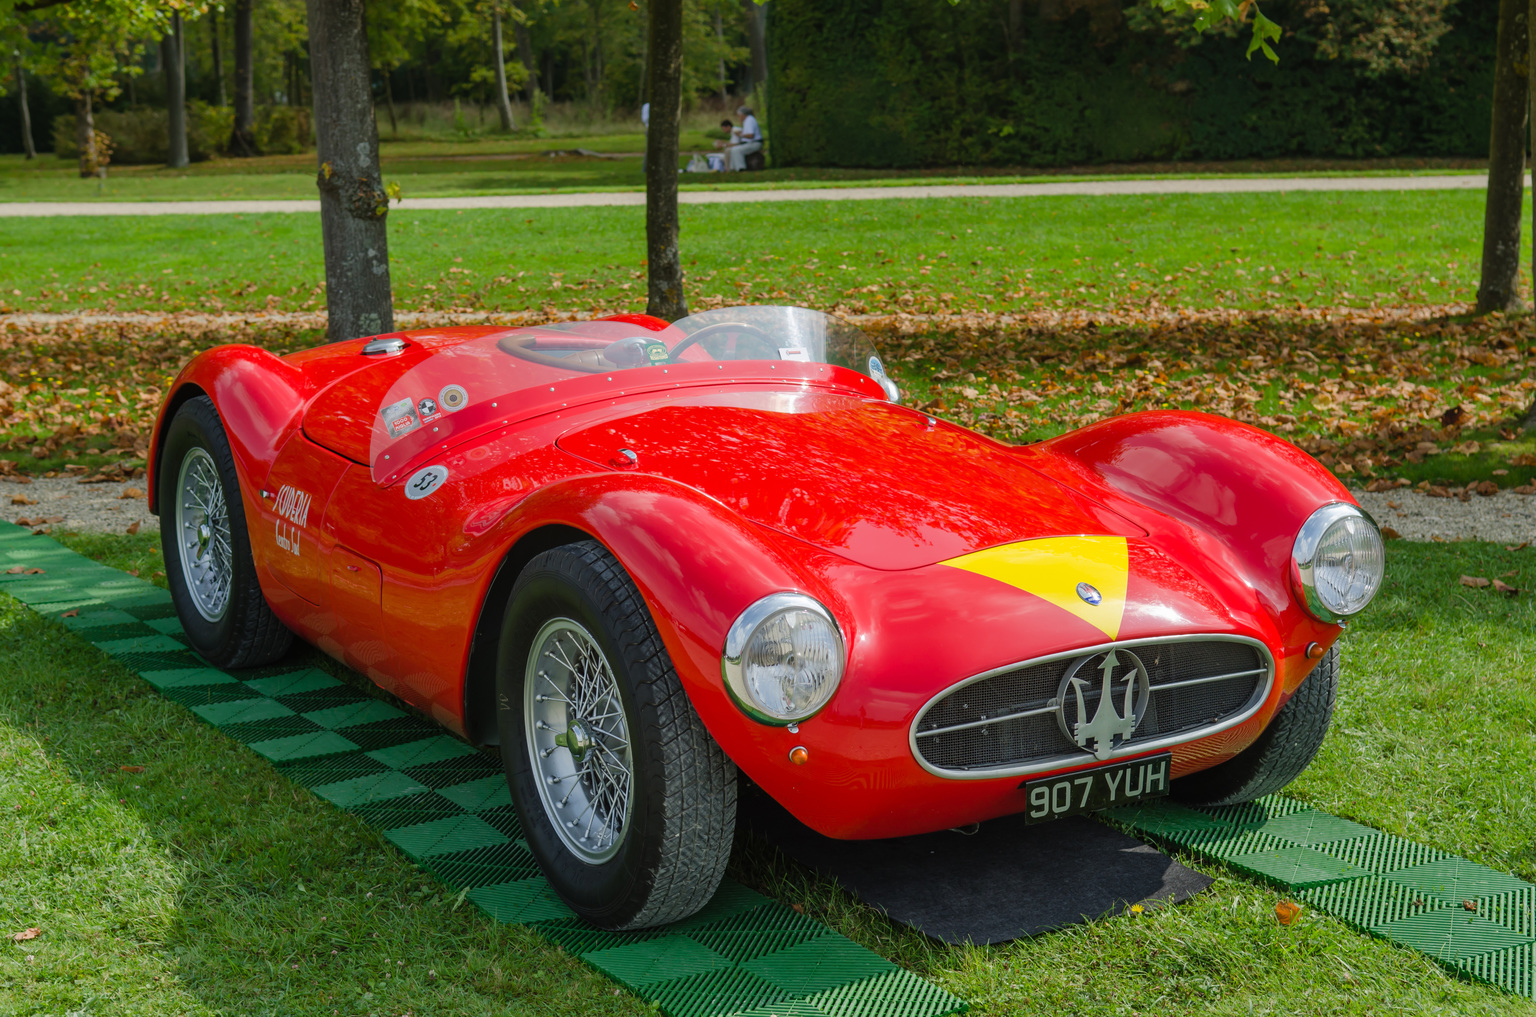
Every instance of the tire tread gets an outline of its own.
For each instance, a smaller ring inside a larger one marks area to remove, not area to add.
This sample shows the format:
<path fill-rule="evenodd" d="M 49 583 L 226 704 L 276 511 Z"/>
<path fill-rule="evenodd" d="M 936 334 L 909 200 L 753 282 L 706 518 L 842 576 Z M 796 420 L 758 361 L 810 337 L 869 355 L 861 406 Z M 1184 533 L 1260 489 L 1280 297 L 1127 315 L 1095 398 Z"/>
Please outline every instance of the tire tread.
<path fill-rule="evenodd" d="M 1254 745 L 1229 761 L 1174 782 L 1173 794 L 1188 803 L 1211 806 L 1241 804 L 1280 791 L 1298 777 L 1313 760 L 1327 734 L 1336 702 L 1339 674 L 1340 651 L 1336 645 L 1329 651 L 1280 710 Z"/>

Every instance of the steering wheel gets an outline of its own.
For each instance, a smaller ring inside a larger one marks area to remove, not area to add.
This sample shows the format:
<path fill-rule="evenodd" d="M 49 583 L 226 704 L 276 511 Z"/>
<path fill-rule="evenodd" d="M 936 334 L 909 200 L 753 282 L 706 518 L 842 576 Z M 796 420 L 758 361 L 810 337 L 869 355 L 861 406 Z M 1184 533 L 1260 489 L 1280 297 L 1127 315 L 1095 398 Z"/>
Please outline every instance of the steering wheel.
<path fill-rule="evenodd" d="M 705 338 L 717 333 L 726 332 L 746 333 L 760 341 L 772 351 L 772 355 L 761 359 L 778 359 L 778 344 L 773 338 L 761 329 L 749 324 L 736 322 L 720 322 L 705 327 L 691 334 L 670 351 L 669 359 L 675 361 L 681 352 Z"/>

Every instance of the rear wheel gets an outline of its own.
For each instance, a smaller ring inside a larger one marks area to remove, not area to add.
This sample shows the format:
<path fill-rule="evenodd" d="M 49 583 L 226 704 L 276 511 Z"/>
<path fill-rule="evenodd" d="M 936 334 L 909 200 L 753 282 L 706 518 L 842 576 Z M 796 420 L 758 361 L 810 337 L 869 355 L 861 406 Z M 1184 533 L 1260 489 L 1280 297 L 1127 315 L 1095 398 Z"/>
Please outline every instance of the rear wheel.
<path fill-rule="evenodd" d="M 193 648 L 216 666 L 234 668 L 264 665 L 286 654 L 293 637 L 268 607 L 257 579 L 233 457 L 216 408 L 208 397 L 200 396 L 184 402 L 171 420 L 159 458 L 157 499 L 161 514 L 161 540 L 168 582 L 180 622 Z"/>
<path fill-rule="evenodd" d="M 1254 744 L 1229 761 L 1172 782 L 1171 791 L 1174 797 L 1190 804 L 1211 806 L 1244 803 L 1281 790 L 1304 771 L 1321 747 L 1331 721 L 1338 687 L 1339 651 L 1336 646 L 1329 651 L 1280 710 Z"/>
<path fill-rule="evenodd" d="M 505 618 L 498 653 L 498 721 L 504 764 L 530 849 L 557 892 L 577 914 L 604 929 L 634 929 L 676 921 L 697 911 L 712 897 L 724 873 L 734 833 L 736 770 L 708 733 L 689 702 L 638 590 L 613 556 L 597 542 L 587 541 L 552 549 L 535 557 L 518 577 Z"/>

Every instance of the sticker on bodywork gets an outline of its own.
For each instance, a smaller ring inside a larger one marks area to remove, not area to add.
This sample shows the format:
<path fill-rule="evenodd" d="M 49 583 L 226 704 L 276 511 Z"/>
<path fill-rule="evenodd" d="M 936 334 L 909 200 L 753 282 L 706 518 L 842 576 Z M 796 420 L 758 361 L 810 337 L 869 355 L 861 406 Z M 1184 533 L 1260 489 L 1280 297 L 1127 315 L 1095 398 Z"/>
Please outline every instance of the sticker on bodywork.
<path fill-rule="evenodd" d="M 467 393 L 463 386 L 456 384 L 449 384 L 441 389 L 438 395 L 437 403 L 443 411 L 451 413 L 461 408 L 467 404 Z"/>
<path fill-rule="evenodd" d="M 405 495 L 410 500 L 419 500 L 430 495 L 443 485 L 448 478 L 449 473 L 447 467 L 440 465 L 433 465 L 417 471 L 405 484 Z"/>
<path fill-rule="evenodd" d="M 392 438 L 397 438 L 421 426 L 415 401 L 410 398 L 405 398 L 384 407 L 380 414 L 386 433 Z"/>

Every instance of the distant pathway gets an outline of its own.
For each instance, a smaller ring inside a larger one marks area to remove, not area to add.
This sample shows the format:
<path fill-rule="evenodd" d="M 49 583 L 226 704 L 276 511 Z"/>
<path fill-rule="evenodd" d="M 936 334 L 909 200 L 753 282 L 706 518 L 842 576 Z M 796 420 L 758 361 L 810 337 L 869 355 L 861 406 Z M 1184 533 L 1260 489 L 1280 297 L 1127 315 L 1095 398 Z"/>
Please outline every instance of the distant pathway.
<path fill-rule="evenodd" d="M 968 197 L 975 198 L 1015 198 L 1072 195 L 1094 196 L 1131 195 L 1376 191 L 1481 190 L 1487 185 L 1485 173 L 1424 176 L 1388 176 L 1202 178 L 1081 181 L 1016 184 L 931 184 L 891 186 L 729 190 L 679 192 L 681 204 L 716 204 L 754 202 L 883 200 Z M 192 215 L 205 214 L 315 213 L 320 209 L 318 200 L 209 200 L 205 201 L 104 202 L 0 202 L 0 217 Z M 405 211 L 426 210 L 514 209 L 644 205 L 646 195 L 639 191 L 615 192 L 565 192 L 540 194 L 410 198 L 395 207 Z"/>

